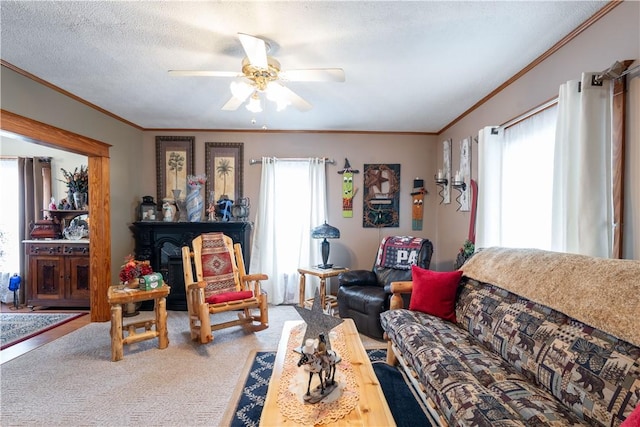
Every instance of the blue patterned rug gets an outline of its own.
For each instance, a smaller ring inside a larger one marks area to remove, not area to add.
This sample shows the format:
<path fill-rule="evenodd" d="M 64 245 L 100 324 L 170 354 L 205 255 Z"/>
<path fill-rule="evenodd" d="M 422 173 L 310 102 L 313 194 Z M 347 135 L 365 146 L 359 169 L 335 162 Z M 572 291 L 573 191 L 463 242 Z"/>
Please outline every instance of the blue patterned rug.
<path fill-rule="evenodd" d="M 70 321 L 87 313 L 0 313 L 0 350 L 4 349 Z"/>
<path fill-rule="evenodd" d="M 367 350 L 375 372 L 378 377 L 386 399 L 397 425 L 402 426 L 431 426 L 423 407 L 418 401 L 408 382 L 400 370 L 386 364 L 386 349 Z M 251 427 L 258 426 L 276 354 L 275 352 L 257 352 L 232 419 L 231 427 Z"/>

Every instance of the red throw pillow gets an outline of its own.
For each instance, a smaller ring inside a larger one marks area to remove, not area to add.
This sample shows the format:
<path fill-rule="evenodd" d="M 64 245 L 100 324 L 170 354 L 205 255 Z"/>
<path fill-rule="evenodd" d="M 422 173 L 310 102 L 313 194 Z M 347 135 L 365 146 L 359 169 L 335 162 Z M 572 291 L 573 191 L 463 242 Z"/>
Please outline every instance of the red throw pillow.
<path fill-rule="evenodd" d="M 639 404 L 626 419 L 620 426 L 621 427 L 636 427 L 640 426 L 640 404 Z"/>
<path fill-rule="evenodd" d="M 455 309 L 455 301 L 458 285 L 463 272 L 461 270 L 448 272 L 437 272 L 421 268 L 414 265 L 412 268 L 412 277 L 413 285 L 409 309 L 422 312 L 439 317 L 452 322 L 456 322 Z"/>
<path fill-rule="evenodd" d="M 213 304 L 225 302 L 234 301 L 245 299 L 253 297 L 253 291 L 235 291 L 233 292 L 229 292 L 218 294 L 212 295 L 205 299 L 207 303 Z"/>

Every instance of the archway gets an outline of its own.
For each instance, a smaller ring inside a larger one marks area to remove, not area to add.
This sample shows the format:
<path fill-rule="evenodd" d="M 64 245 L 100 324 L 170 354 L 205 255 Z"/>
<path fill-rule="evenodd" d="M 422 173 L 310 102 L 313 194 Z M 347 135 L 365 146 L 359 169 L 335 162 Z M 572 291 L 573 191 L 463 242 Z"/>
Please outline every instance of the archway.
<path fill-rule="evenodd" d="M 107 301 L 107 290 L 111 282 L 111 243 L 110 220 L 110 196 L 109 187 L 110 183 L 109 144 L 77 134 L 0 109 L 0 129 L 9 136 L 29 142 L 88 156 L 88 166 L 91 172 L 89 176 L 89 214 L 91 219 L 89 228 L 90 276 L 90 309 L 92 322 L 102 322 L 110 319 L 110 310 Z"/>

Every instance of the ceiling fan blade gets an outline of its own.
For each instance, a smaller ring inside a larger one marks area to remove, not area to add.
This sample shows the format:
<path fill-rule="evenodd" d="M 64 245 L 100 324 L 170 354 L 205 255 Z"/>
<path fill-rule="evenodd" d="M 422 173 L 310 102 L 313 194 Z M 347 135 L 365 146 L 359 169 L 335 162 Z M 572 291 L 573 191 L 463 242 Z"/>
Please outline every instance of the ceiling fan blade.
<path fill-rule="evenodd" d="M 220 108 L 225 111 L 234 111 L 238 109 L 245 101 L 246 99 L 245 100 L 241 100 L 233 96 L 222 106 L 224 107 Z"/>
<path fill-rule="evenodd" d="M 209 71 L 187 70 L 168 70 L 169 74 L 175 76 L 198 76 L 202 77 L 202 76 L 225 77 L 240 77 L 244 75 L 238 72 L 224 71 Z"/>
<path fill-rule="evenodd" d="M 322 82 L 326 81 L 331 82 L 345 82 L 345 74 L 343 69 L 339 68 L 324 68 L 320 69 L 303 69 L 280 71 L 279 76 L 282 80 L 291 81 L 313 81 Z"/>
<path fill-rule="evenodd" d="M 278 90 L 281 94 L 284 97 L 299 110 L 305 112 L 303 111 L 308 111 L 312 109 L 312 105 L 294 92 L 292 90 L 281 84 L 276 82 L 271 83 L 280 86 Z"/>
<path fill-rule="evenodd" d="M 240 41 L 251 64 L 255 67 L 264 69 L 268 69 L 267 52 L 267 48 L 264 40 L 257 37 L 242 33 L 238 33 Z"/>

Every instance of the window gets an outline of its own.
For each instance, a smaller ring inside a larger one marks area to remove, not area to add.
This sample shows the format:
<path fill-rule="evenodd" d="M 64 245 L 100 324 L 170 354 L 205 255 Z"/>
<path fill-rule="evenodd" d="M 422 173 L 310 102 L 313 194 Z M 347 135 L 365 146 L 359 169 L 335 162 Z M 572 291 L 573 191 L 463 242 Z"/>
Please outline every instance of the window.
<path fill-rule="evenodd" d="M 266 273 L 270 279 L 262 284 L 271 304 L 293 303 L 298 301 L 299 276 L 297 272 L 298 267 L 312 265 L 313 260 L 319 260 L 318 254 L 319 242 L 311 240 L 311 229 L 323 223 L 326 219 L 326 192 L 325 159 L 287 159 L 263 158 L 260 195 L 257 211 L 250 269 L 252 273 Z"/>
<path fill-rule="evenodd" d="M 0 161 L 0 179 L 3 184 L 3 202 L 4 208 L 0 210 L 0 272 L 19 273 L 21 247 L 18 232 L 19 226 L 18 163 L 16 158 L 2 158 Z"/>
<path fill-rule="evenodd" d="M 481 142 L 485 146 L 480 148 L 479 194 L 477 242 L 475 246 L 482 247 L 497 246 L 551 249 L 551 229 L 553 186 L 554 149 L 557 109 L 554 105 L 507 128 Z"/>

